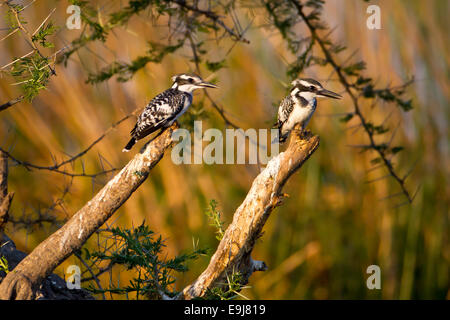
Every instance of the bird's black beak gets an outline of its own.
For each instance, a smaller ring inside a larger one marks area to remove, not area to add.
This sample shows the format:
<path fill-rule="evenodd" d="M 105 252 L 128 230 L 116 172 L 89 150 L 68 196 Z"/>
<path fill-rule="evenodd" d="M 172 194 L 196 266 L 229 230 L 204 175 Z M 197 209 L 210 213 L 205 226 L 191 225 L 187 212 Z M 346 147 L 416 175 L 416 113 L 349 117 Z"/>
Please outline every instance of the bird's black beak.
<path fill-rule="evenodd" d="M 218 88 L 218 86 L 208 82 L 202 82 L 197 85 L 204 88 Z"/>
<path fill-rule="evenodd" d="M 336 93 L 325 89 L 322 89 L 318 91 L 317 94 L 318 97 L 327 97 L 335 99 L 339 99 L 343 97 L 342 96 Z"/>

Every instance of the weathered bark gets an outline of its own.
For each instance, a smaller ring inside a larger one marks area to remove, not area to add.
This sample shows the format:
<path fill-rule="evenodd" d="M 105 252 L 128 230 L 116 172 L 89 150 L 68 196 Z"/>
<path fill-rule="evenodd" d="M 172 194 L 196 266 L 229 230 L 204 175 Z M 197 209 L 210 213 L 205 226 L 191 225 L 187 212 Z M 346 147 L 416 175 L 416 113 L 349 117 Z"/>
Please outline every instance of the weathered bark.
<path fill-rule="evenodd" d="M 172 143 L 172 132 L 176 127 L 176 123 L 161 135 L 150 143 L 139 153 L 112 179 L 82 208 L 72 216 L 68 222 L 39 245 L 15 267 L 14 271 L 9 273 L 0 284 L 0 299 L 31 299 L 35 298 L 37 290 L 45 278 L 61 263 L 74 252 L 80 249 L 85 242 L 131 195 L 147 178 L 151 169 L 158 163 Z"/>
<path fill-rule="evenodd" d="M 227 229 L 206 270 L 190 285 L 184 289 L 180 298 L 189 299 L 205 296 L 208 290 L 227 282 L 226 277 L 234 272 L 240 272 L 243 277 L 243 284 L 247 283 L 250 276 L 254 271 L 263 271 L 267 269 L 265 262 L 252 260 L 251 255 L 255 242 L 260 235 L 263 227 L 274 207 L 280 204 L 283 196 L 280 191 L 288 179 L 311 155 L 317 148 L 319 144 L 319 137 L 308 134 L 301 140 L 293 131 L 288 149 L 272 159 L 261 173 L 255 179 L 244 201 L 235 212 L 232 222 Z"/>
<path fill-rule="evenodd" d="M 51 274 L 43 280 L 41 285 L 36 293 L 35 299 L 42 300 L 93 300 L 95 299 L 86 289 L 70 289 L 68 288 L 65 280 L 55 274 Z M 14 268 L 27 256 L 27 254 L 17 249 L 13 241 L 4 234 L 2 239 L 0 236 L 0 257 L 4 257 L 8 264 L 8 268 L 9 272 L 14 272 Z M 5 271 L 0 271 L 0 282 L 6 275 Z"/>
<path fill-rule="evenodd" d="M 8 160 L 6 155 L 0 150 L 0 241 L 1 239 L 4 226 L 8 220 L 8 214 L 14 193 L 12 192 L 8 193 L 7 181 L 8 175 Z"/>

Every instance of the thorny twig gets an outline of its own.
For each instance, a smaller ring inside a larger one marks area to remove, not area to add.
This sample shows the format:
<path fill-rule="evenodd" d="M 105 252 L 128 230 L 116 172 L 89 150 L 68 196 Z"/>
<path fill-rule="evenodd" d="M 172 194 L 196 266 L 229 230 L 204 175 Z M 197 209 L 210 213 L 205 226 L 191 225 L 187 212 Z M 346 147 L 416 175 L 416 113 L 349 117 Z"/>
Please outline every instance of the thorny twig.
<path fill-rule="evenodd" d="M 31 46 L 33 50 L 37 53 L 43 58 L 44 58 L 44 56 L 40 51 L 35 44 L 33 39 L 33 35 L 29 33 L 29 32 L 23 25 L 19 17 L 19 11 L 17 11 L 8 1 L 7 4 L 9 8 L 13 13 L 15 17 L 18 27 L 23 33 L 27 37 L 26 42 Z M 49 64 L 49 69 L 52 75 L 56 75 L 56 73 L 54 69 Z M 44 21 L 45 22 L 54 11 L 54 9 L 50 14 Z M 43 24 L 35 31 L 36 32 L 40 29 Z"/>
<path fill-rule="evenodd" d="M 28 31 L 20 20 L 19 13 L 34 2 L 33 1 L 25 7 L 18 11 L 9 1 L 5 1 L 5 3 L 13 14 L 17 24 L 17 27 L 0 40 L 1 41 L 5 40 L 8 37 L 20 30 L 24 34 L 26 38 L 26 42 L 32 47 L 32 51 L 27 54 L 4 66 L 0 69 L 3 69 L 12 64 L 28 56 L 33 53 L 37 53 L 41 58 L 45 58 L 45 57 L 36 45 L 33 37 L 41 28 L 50 17 L 56 9 L 53 9 L 36 30 L 32 34 Z M 14 105 L 24 100 L 26 95 L 21 95 L 17 97 L 0 105 L 0 111 L 5 110 Z M 50 75 L 57 75 L 54 66 L 53 68 L 50 63 L 46 65 L 50 71 Z M 53 65 L 57 62 L 53 61 Z M 52 55 L 56 57 L 56 54 Z"/>
<path fill-rule="evenodd" d="M 378 147 L 375 141 L 373 132 L 371 131 L 359 105 L 358 97 L 352 90 L 353 85 L 349 83 L 341 68 L 336 61 L 331 52 L 327 47 L 326 42 L 318 35 L 316 28 L 307 17 L 303 10 L 303 5 L 295 0 L 290 0 L 297 10 L 297 11 L 310 31 L 311 35 L 317 42 L 323 53 L 326 59 L 334 69 L 338 77 L 340 82 L 344 87 L 345 91 L 350 97 L 352 101 L 354 109 L 354 113 L 359 119 L 369 139 L 369 148 L 377 152 L 384 165 L 387 169 L 391 177 L 393 177 L 400 187 L 402 192 L 410 204 L 414 198 L 407 189 L 405 183 L 405 179 L 400 177 L 393 167 L 391 161 L 387 159 L 387 155 L 385 154 L 384 150 Z"/>
<path fill-rule="evenodd" d="M 198 6 L 193 6 L 186 3 L 186 1 L 182 0 L 175 0 L 173 2 L 186 9 L 192 12 L 200 14 L 206 17 L 221 26 L 227 34 L 228 33 L 234 40 L 239 41 L 246 43 L 250 43 L 250 41 L 243 37 L 243 34 L 239 33 L 237 33 L 231 29 L 221 20 L 219 14 L 218 16 L 215 12 L 208 10 L 203 10 L 197 7 Z"/>
<path fill-rule="evenodd" d="M 104 170 L 97 173 L 92 174 L 88 174 L 84 172 L 84 167 L 82 173 L 72 173 L 59 169 L 68 164 L 72 164 L 78 159 L 82 157 L 87 153 L 97 144 L 105 138 L 105 136 L 123 122 L 133 116 L 133 115 L 140 110 L 137 110 L 127 115 L 115 123 L 109 128 L 86 148 L 74 156 L 68 159 L 56 164 L 52 166 L 42 166 L 31 163 L 26 161 L 20 160 L 11 155 L 8 151 L 0 147 L 0 150 L 14 162 L 17 164 L 22 166 L 29 170 L 33 169 L 50 171 L 65 175 L 72 177 L 83 177 L 94 178 L 98 176 L 106 174 L 117 171 L 119 169 L 115 168 Z"/>

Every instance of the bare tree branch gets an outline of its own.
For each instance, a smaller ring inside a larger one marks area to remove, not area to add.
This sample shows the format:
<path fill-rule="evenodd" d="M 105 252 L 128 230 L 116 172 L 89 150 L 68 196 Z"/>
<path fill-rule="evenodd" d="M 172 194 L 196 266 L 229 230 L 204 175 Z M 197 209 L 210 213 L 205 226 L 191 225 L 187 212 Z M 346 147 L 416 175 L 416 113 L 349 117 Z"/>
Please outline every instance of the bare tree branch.
<path fill-rule="evenodd" d="M 91 174 L 85 173 L 83 169 L 83 173 L 71 173 L 60 169 L 68 164 L 72 164 L 78 159 L 82 158 L 86 154 L 97 144 L 101 141 L 114 129 L 123 122 L 131 117 L 142 109 L 138 109 L 127 115 L 113 124 L 94 141 L 87 147 L 76 155 L 69 158 L 61 162 L 55 164 L 51 166 L 42 166 L 18 159 L 12 155 L 4 149 L 0 147 L 0 151 L 14 162 L 24 167 L 28 170 L 34 169 L 41 170 L 45 170 L 54 172 L 72 177 L 85 177 L 94 178 L 98 176 L 106 174 L 117 171 L 117 168 L 112 168 L 108 170 L 103 170 L 99 172 Z"/>
<path fill-rule="evenodd" d="M 281 203 L 283 197 L 281 190 L 291 175 L 295 173 L 319 146 L 319 137 L 309 134 L 302 140 L 293 133 L 288 148 L 270 161 L 265 169 L 255 179 L 244 201 L 235 212 L 233 220 L 226 231 L 206 270 L 190 285 L 183 290 L 182 298 L 187 299 L 204 296 L 212 288 L 226 282 L 227 275 L 237 272 L 242 273 L 244 285 L 248 279 L 253 272 L 266 270 L 267 266 L 264 262 L 252 260 L 251 253 L 256 241 L 260 237 L 262 229 L 272 210 Z"/>
<path fill-rule="evenodd" d="M 187 9 L 187 10 L 204 16 L 211 20 L 215 23 L 221 26 L 227 34 L 228 33 L 234 40 L 239 41 L 249 44 L 250 42 L 248 39 L 244 38 L 242 33 L 239 32 L 237 33 L 231 29 L 221 20 L 219 15 L 212 11 L 208 10 L 203 10 L 197 7 L 198 6 L 193 6 L 187 3 L 183 0 L 174 0 L 173 2 L 175 3 L 181 7 Z"/>
<path fill-rule="evenodd" d="M 120 207 L 147 178 L 151 170 L 162 158 L 165 152 L 172 145 L 172 132 L 178 126 L 175 124 L 157 138 L 146 145 L 143 150 L 139 153 L 82 208 L 62 227 L 39 245 L 11 272 L 6 276 L 0 284 L 0 299 L 31 299 L 35 298 L 41 282 L 61 263 L 74 252 L 80 249 L 85 242 Z"/>
<path fill-rule="evenodd" d="M 1 111 L 5 110 L 14 105 L 20 102 L 25 98 L 23 97 L 25 96 L 21 95 L 20 96 L 7 102 L 0 105 L 0 111 Z"/>
<path fill-rule="evenodd" d="M 11 203 L 14 193 L 12 192 L 8 193 L 7 183 L 8 173 L 8 158 L 4 153 L 0 151 L 0 241 L 2 236 L 2 231 L 4 226 L 8 220 L 8 214 Z"/>
<path fill-rule="evenodd" d="M 335 60 L 327 46 L 326 40 L 319 36 L 317 29 L 311 22 L 307 15 L 305 14 L 303 5 L 298 0 L 290 0 L 293 5 L 309 30 L 312 36 L 319 45 L 326 59 L 332 66 L 338 76 L 340 82 L 344 87 L 346 92 L 350 97 L 352 101 L 354 109 L 354 113 L 359 119 L 370 141 L 370 148 L 377 153 L 390 174 L 400 187 L 402 192 L 407 199 L 408 203 L 412 203 L 413 199 L 405 184 L 405 179 L 400 177 L 398 173 L 395 170 L 392 164 L 387 158 L 385 153 L 382 149 L 378 147 L 375 141 L 374 135 L 362 113 L 358 100 L 358 96 L 351 90 L 352 86 L 347 79 L 342 70 L 342 68 Z M 399 87 L 405 87 L 407 86 L 412 82 L 408 81 L 408 82 Z"/>

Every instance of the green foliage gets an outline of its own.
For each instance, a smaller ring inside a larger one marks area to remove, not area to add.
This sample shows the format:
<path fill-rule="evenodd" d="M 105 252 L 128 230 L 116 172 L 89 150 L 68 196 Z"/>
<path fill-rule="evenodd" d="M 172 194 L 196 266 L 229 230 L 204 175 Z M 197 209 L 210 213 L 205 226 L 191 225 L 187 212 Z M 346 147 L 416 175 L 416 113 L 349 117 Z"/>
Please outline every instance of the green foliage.
<path fill-rule="evenodd" d="M 137 14 L 146 9 L 151 5 L 156 5 L 159 12 L 163 12 L 168 8 L 165 4 L 158 1 L 148 0 L 135 1 L 129 1 L 128 6 L 124 7 L 123 10 L 116 12 L 111 14 L 109 23 L 112 25 L 122 25 L 128 22 L 132 16 Z"/>
<path fill-rule="evenodd" d="M 397 147 L 394 147 L 390 149 L 392 154 L 395 154 L 405 149 L 403 148 L 405 147 L 399 146 L 395 146 Z"/>
<path fill-rule="evenodd" d="M 288 78 L 297 78 L 305 69 L 315 65 L 332 67 L 337 79 L 351 99 L 353 106 L 353 111 L 339 120 L 346 124 L 356 115 L 369 141 L 367 145 L 361 147 L 361 152 L 372 150 L 377 152 L 379 157 L 371 161 L 372 164 L 383 162 L 391 177 L 395 180 L 402 190 L 403 195 L 407 198 L 408 203 L 412 203 L 413 198 L 406 188 L 404 182 L 397 173 L 391 163 L 386 157 L 387 153 L 396 154 L 389 147 L 389 143 L 376 143 L 373 136 L 386 133 L 391 130 L 383 125 L 375 125 L 369 121 L 361 110 L 360 99 L 369 99 L 378 98 L 387 103 L 394 103 L 406 112 L 412 109 L 412 100 L 402 98 L 406 88 L 413 81 L 408 81 L 397 87 L 377 88 L 372 78 L 363 75 L 366 65 L 365 61 L 351 61 L 352 55 L 340 64 L 338 55 L 346 50 L 345 46 L 333 43 L 329 36 L 332 32 L 322 35 L 328 28 L 322 21 L 321 16 L 323 1 L 309 1 L 305 2 L 296 0 L 285 1 L 281 0 L 274 1 L 262 1 L 263 5 L 271 19 L 272 24 L 286 41 L 288 50 L 299 58 L 290 64 L 286 73 Z M 308 38 L 296 33 L 299 23 L 307 26 L 311 39 L 309 46 L 299 45 Z M 314 50 L 317 46 L 323 57 L 315 55 Z"/>
<path fill-rule="evenodd" d="M 382 125 L 373 125 L 372 123 L 368 122 L 366 124 L 367 130 L 369 130 L 371 134 L 381 134 L 385 133 L 389 131 L 390 130 Z"/>
<path fill-rule="evenodd" d="M 22 19 L 19 14 L 17 15 L 19 19 L 20 20 L 18 22 L 16 16 L 15 12 L 20 13 L 24 7 L 22 6 L 24 5 L 16 4 L 10 2 L 8 5 L 9 7 L 5 14 L 4 19 L 6 24 L 11 30 L 15 29 L 19 27 L 19 22 L 24 26 L 27 22 L 23 20 Z"/>
<path fill-rule="evenodd" d="M 342 69 L 347 75 L 352 76 L 359 76 L 360 72 L 366 68 L 366 66 L 365 62 L 361 61 L 355 63 L 345 67 Z M 334 49 L 335 51 L 333 52 L 337 53 L 343 50 L 340 49 L 337 51 Z M 335 48 L 335 47 L 330 46 L 330 50 L 331 49 Z"/>
<path fill-rule="evenodd" d="M 286 73 L 289 79 L 293 80 L 299 77 L 297 76 L 302 73 L 306 67 L 310 65 L 315 61 L 317 62 L 316 57 L 312 56 L 311 54 L 314 43 L 314 42 L 313 38 L 309 38 L 309 43 L 307 46 L 294 62 L 290 64 Z"/>
<path fill-rule="evenodd" d="M 174 52 L 182 46 L 185 42 L 181 41 L 175 45 L 164 45 L 156 43 L 148 43 L 149 49 L 146 55 L 138 57 L 129 63 L 115 61 L 96 74 L 90 73 L 86 82 L 93 84 L 102 82 L 110 79 L 111 77 L 116 76 L 119 82 L 125 82 L 132 78 L 134 74 L 150 62 L 155 63 L 160 63 L 166 55 Z"/>
<path fill-rule="evenodd" d="M 204 298 L 206 300 L 231 300 L 236 298 L 239 296 L 246 298 L 239 292 L 243 289 L 248 287 L 242 285 L 243 277 L 241 273 L 233 271 L 231 274 L 227 274 L 226 283 L 222 283 L 215 287 L 207 291 Z"/>
<path fill-rule="evenodd" d="M 205 255 L 208 251 L 204 249 L 197 249 L 192 252 L 181 254 L 171 259 L 161 259 L 160 257 L 165 246 L 162 237 L 157 235 L 143 224 L 135 228 L 130 229 L 112 228 L 110 231 L 111 237 L 116 243 L 111 249 L 98 251 L 91 253 L 86 248 L 85 253 L 86 258 L 97 258 L 97 263 L 107 261 L 114 265 L 119 265 L 123 266 L 128 270 L 133 270 L 137 276 L 133 277 L 126 286 L 111 286 L 107 289 L 99 289 L 92 286 L 88 288 L 94 293 L 107 293 L 123 294 L 136 293 L 136 299 L 144 298 L 161 298 L 162 294 L 172 297 L 176 296 L 177 292 L 171 290 L 170 286 L 176 281 L 173 272 L 187 272 L 187 263 L 196 259 L 201 255 Z"/>
<path fill-rule="evenodd" d="M 373 98 L 378 97 L 383 100 L 387 102 L 393 102 L 397 104 L 402 110 L 406 112 L 412 110 L 412 99 L 402 99 L 401 97 L 404 93 L 404 89 L 405 85 L 401 86 L 401 89 L 398 90 L 389 88 L 379 89 L 375 89 L 373 84 L 369 82 L 362 90 L 363 96 L 367 98 Z"/>
<path fill-rule="evenodd" d="M 128 63 L 120 61 L 114 61 L 103 68 L 97 73 L 90 73 L 87 80 L 88 83 L 98 83 L 108 80 L 114 76 L 121 82 L 126 82 L 138 71 L 143 68 L 149 63 L 160 63 L 167 54 L 174 53 L 182 48 L 189 38 L 191 47 L 195 50 L 193 60 L 197 65 L 203 61 L 203 56 L 209 52 L 203 48 L 204 42 L 199 40 L 196 43 L 191 35 L 200 33 L 209 34 L 214 33 L 218 38 L 217 33 L 220 29 L 218 25 L 223 25 L 223 23 L 216 23 L 220 17 L 211 10 L 202 10 L 184 1 L 163 1 L 141 0 L 129 1 L 127 5 L 115 12 L 108 14 L 104 22 L 99 19 L 97 11 L 85 1 L 78 1 L 72 0 L 72 3 L 81 6 L 81 17 L 87 31 L 81 33 L 79 37 L 72 41 L 71 48 L 60 57 L 59 62 L 66 64 L 71 55 L 92 42 L 97 41 L 105 42 L 111 30 L 117 27 L 125 25 L 133 17 L 145 12 L 153 19 L 163 16 L 169 17 L 170 21 L 177 21 L 173 25 L 169 22 L 168 26 L 170 34 L 165 43 L 149 43 L 149 49 L 145 55 L 140 56 Z M 208 60 L 204 64 L 209 71 L 216 72 L 225 66 L 224 59 L 212 62 Z M 225 28 L 232 37 L 240 39 L 231 29 Z M 222 3 L 215 3 L 214 7 L 222 7 Z M 184 28 L 179 27 L 184 24 Z"/>
<path fill-rule="evenodd" d="M 268 28 L 274 28 L 278 30 L 283 38 L 286 39 L 287 49 L 298 58 L 290 63 L 286 72 L 287 77 L 291 80 L 298 78 L 306 69 L 315 65 L 323 65 L 327 64 L 327 60 L 314 54 L 313 49 L 316 42 L 316 38 L 300 34 L 295 30 L 300 21 L 294 6 L 291 1 L 277 0 L 275 1 L 262 1 L 262 5 L 266 10 L 272 24 Z M 320 22 L 320 11 L 324 2 L 320 0 L 312 0 L 307 2 L 303 5 L 312 10 L 308 16 L 309 23 L 314 24 L 319 30 L 325 28 Z M 344 51 L 345 47 L 338 45 L 333 45 L 334 52 Z"/>
<path fill-rule="evenodd" d="M 18 61 L 13 63 L 10 73 L 16 80 L 23 90 L 24 98 L 30 102 L 39 94 L 40 90 L 45 89 L 48 83 L 51 73 L 50 69 L 48 68 L 49 62 L 48 58 L 42 57 L 39 53 L 35 52 L 31 55 L 20 59 L 14 59 Z"/>
<path fill-rule="evenodd" d="M 340 118 L 339 120 L 342 122 L 346 123 L 350 121 L 354 116 L 354 113 L 349 113 L 345 116 Z"/>
<path fill-rule="evenodd" d="M 221 213 L 217 210 L 218 205 L 217 201 L 213 199 L 213 200 L 210 201 L 209 206 L 206 211 L 205 213 L 210 220 L 210 225 L 216 228 L 216 239 L 220 241 L 222 240 L 225 231 L 224 230 L 224 224 L 221 220 Z"/>
<path fill-rule="evenodd" d="M 115 12 L 109 14 L 108 20 L 104 23 L 99 21 L 97 10 L 90 6 L 87 1 L 72 0 L 72 4 L 77 5 L 81 7 L 81 19 L 87 28 L 88 32 L 84 32 L 76 39 L 72 41 L 71 49 L 65 52 L 58 61 L 66 64 L 71 55 L 92 42 L 97 41 L 105 42 L 110 31 L 116 27 L 126 24 L 132 16 L 136 15 L 147 9 L 151 4 L 155 4 L 158 12 L 163 13 L 167 8 L 167 4 L 156 1 L 142 0 L 144 1 L 130 1 L 122 10 Z M 150 62 L 160 63 L 165 54 L 173 52 L 184 44 L 180 42 L 175 45 L 164 46 L 159 44 L 149 43 L 150 48 L 146 55 L 138 57 L 130 63 L 115 61 L 103 69 L 97 74 L 89 74 L 87 81 L 89 83 L 98 83 L 107 80 L 117 74 L 117 80 L 121 82 L 126 82 L 140 69 Z"/>
<path fill-rule="evenodd" d="M 329 297 L 371 297 L 360 278 L 361 265 L 372 260 L 374 252 L 390 261 L 395 260 L 394 266 L 389 273 L 389 283 L 396 283 L 389 292 L 396 292 L 408 276 L 402 271 L 411 270 L 411 295 L 418 297 L 445 297 L 447 280 L 439 270 L 445 270 L 446 264 L 441 262 L 442 243 L 446 237 L 441 234 L 446 222 L 438 213 L 443 205 L 442 198 L 442 188 L 438 188 L 442 181 L 441 170 L 431 164 L 425 187 L 428 193 L 423 198 L 424 208 L 418 207 L 417 212 L 407 211 L 384 212 L 388 215 L 399 213 L 399 219 L 393 219 L 391 227 L 385 231 L 392 234 L 393 240 L 386 246 L 380 244 L 376 212 L 379 193 L 347 192 L 355 182 L 341 163 L 329 162 L 324 155 L 309 163 L 308 176 L 310 181 L 317 181 L 318 185 L 308 190 L 299 203 L 293 199 L 287 203 L 272 230 L 268 230 L 263 250 L 278 264 L 288 255 L 312 241 L 319 241 L 322 253 L 311 261 L 310 266 L 303 266 L 288 275 L 289 279 L 274 286 L 277 290 L 266 289 L 260 296 L 276 291 L 287 292 L 284 297 L 320 297 L 320 292 L 327 292 Z M 193 44 L 197 51 L 197 58 L 186 57 L 186 60 L 198 62 L 202 68 L 215 73 L 225 66 L 227 60 L 222 57 L 208 55 L 208 43 L 202 37 L 212 38 L 216 33 L 222 36 L 218 25 L 201 18 L 201 14 L 189 14 L 172 2 L 149 1 L 125 1 L 120 10 L 104 17 L 102 22 L 96 9 L 91 7 L 90 1 L 71 1 L 82 6 L 83 32 L 69 47 L 69 55 L 95 41 L 105 42 L 116 26 L 125 27 L 134 15 L 141 14 L 147 19 L 153 19 L 155 14 L 173 18 L 182 25 L 183 34 L 176 33 L 171 43 L 168 38 L 157 44 L 154 52 L 148 51 L 137 53 L 131 61 L 113 61 L 99 72 L 89 74 L 88 82 L 93 83 L 105 81 L 114 77 L 119 81 L 127 81 L 140 69 L 153 62 L 151 57 L 157 57 L 166 47 L 175 45 L 189 33 L 195 34 Z M 278 29 L 285 40 L 285 45 L 294 56 L 288 63 L 287 78 L 292 79 L 302 76 L 312 67 L 327 66 L 322 70 L 314 70 L 314 74 L 326 77 L 331 67 L 328 60 L 322 55 L 316 38 L 307 32 L 299 33 L 300 25 L 304 26 L 305 20 L 299 18 L 291 1 L 263 1 L 271 11 L 267 15 L 269 25 L 276 21 L 270 28 Z M 368 75 L 362 62 L 347 60 L 348 52 L 345 47 L 326 38 L 324 44 L 332 54 L 342 54 L 340 61 L 350 61 L 340 66 L 360 102 L 362 108 L 373 102 L 380 101 L 397 106 L 406 112 L 412 108 L 412 100 L 403 98 L 404 88 L 384 88 L 374 81 L 376 74 Z M 138 296 L 159 297 L 159 276 L 153 273 L 152 263 L 161 268 L 158 257 L 148 263 L 150 267 L 142 267 L 143 255 L 132 250 L 114 257 L 111 250 L 94 256 L 87 248 L 83 248 L 83 256 L 87 260 L 98 259 L 99 264 L 104 261 L 113 263 L 129 270 L 135 277 L 124 285 L 112 286 L 106 290 L 91 289 L 95 292 L 108 292 L 122 294 L 137 292 Z M 242 276 L 238 273 L 232 273 L 222 287 L 211 289 L 209 299 L 226 299 L 235 297 L 239 293 Z M 222 182 L 221 187 L 230 189 L 233 196 L 228 199 L 229 206 L 239 201 L 246 190 L 240 186 L 233 185 L 232 181 L 240 181 L 235 172 L 231 180 L 228 172 L 222 178 L 220 170 L 214 170 L 214 177 L 207 177 Z M 308 22 L 319 28 L 323 28 L 320 15 L 322 1 L 300 1 L 306 7 Z M 191 123 L 205 116 L 205 104 L 199 95 L 180 123 Z M 341 137 L 328 135 L 319 154 L 326 155 L 336 150 L 334 146 L 349 143 Z M 363 151 L 380 150 L 389 155 L 395 155 L 403 150 L 402 146 L 391 147 L 387 144 L 361 147 Z M 221 239 L 220 231 L 223 225 L 216 205 L 209 207 L 211 223 L 217 230 L 217 240 Z M 367 121 L 367 128 L 372 135 L 385 134 L 392 129 Z M 250 63 L 244 55 L 236 57 L 248 63 L 249 70 L 257 70 L 259 60 L 255 54 L 248 59 L 255 59 Z M 358 121 L 358 116 L 351 110 L 340 119 L 343 124 Z M 164 188 L 156 177 L 150 182 L 156 187 L 147 191 L 163 194 Z M 328 192 L 321 192 L 323 186 L 332 186 L 343 194 L 329 192 L 331 200 L 327 200 Z M 421 153 L 423 140 L 419 137 L 412 145 L 411 149 Z M 236 100 L 230 100 L 229 106 L 238 105 L 248 92 L 243 90 Z M 29 65 L 15 66 L 25 74 L 34 68 L 30 60 Z M 362 216 L 353 214 L 360 209 L 360 203 L 366 203 L 368 211 Z M 348 195 L 352 201 L 346 201 L 341 205 L 336 205 L 336 194 L 339 200 Z M 369 159 L 372 165 L 384 163 L 380 156 Z M 15 28 L 17 24 L 14 15 L 10 15 L 9 28 Z M 171 212 L 162 203 L 161 212 L 164 218 Z M 188 46 L 184 44 L 179 48 L 185 59 Z M 297 179 L 292 187 L 302 186 L 303 180 Z M 172 296 L 177 293 L 166 289 L 160 291 Z M 204 194 L 200 191 L 193 196 L 203 199 Z M 302 219 L 297 218 L 299 205 L 302 210 Z M 424 246 L 422 238 L 430 239 L 431 243 Z M 73 117 L 68 112 L 65 121 L 73 121 Z M 122 48 L 112 46 L 111 50 L 118 53 Z M 158 243 L 158 237 L 153 234 L 151 242 Z M 274 97 L 274 106 L 278 107 L 279 97 Z M 331 33 L 324 29 L 323 36 L 328 37 Z M 272 43 L 268 42 L 262 48 L 271 48 Z M 35 44 L 45 47 L 36 37 Z M 390 293 L 385 297 L 396 297 L 397 293 Z M 345 21 L 346 30 L 353 25 Z M 49 35 L 44 35 L 44 43 L 48 42 Z M 187 17 L 189 28 L 183 28 Z M 124 238 L 116 235 L 117 239 L 124 243 Z M 16 80 L 23 81 L 29 79 L 25 76 Z M 272 296 L 283 297 L 283 294 L 276 293 Z M 23 128 L 24 120 L 17 119 Z M 157 196 L 164 204 L 164 196 Z M 74 94 L 85 94 L 81 89 Z M 83 111 L 90 112 L 88 105 Z M 102 111 L 103 115 L 113 111 Z M 413 262 L 407 264 L 409 256 Z M 113 145 L 110 138 L 106 143 Z M 167 55 L 161 55 L 161 62 Z M 173 228 L 173 235 L 179 231 Z M 179 272 L 174 268 L 169 272 Z M 432 131 L 431 137 L 437 137 Z M 139 177 L 142 172 L 135 172 Z"/>
<path fill-rule="evenodd" d="M 17 81 L 16 85 L 20 85 L 23 92 L 23 98 L 30 102 L 38 95 L 41 90 L 46 88 L 49 78 L 53 73 L 51 66 L 51 58 L 43 55 L 40 51 L 39 46 L 43 48 L 51 48 L 55 45 L 47 38 L 53 35 L 58 29 L 51 21 L 46 24 L 41 26 L 39 30 L 34 35 L 30 36 L 25 29 L 26 21 L 22 19 L 21 12 L 24 7 L 19 5 L 8 2 L 8 9 L 5 16 L 5 21 L 10 29 L 15 29 L 19 28 L 25 37 L 28 37 L 27 41 L 32 43 L 33 52 L 20 58 L 14 58 L 9 73 Z"/>
<path fill-rule="evenodd" d="M 47 37 L 54 34 L 59 28 L 55 26 L 54 26 L 52 22 L 49 22 L 49 23 L 41 27 L 38 32 L 34 35 L 32 37 L 32 41 L 34 42 L 38 42 L 42 47 L 49 48 L 53 48 L 54 44 L 53 43 L 48 41 Z"/>
<path fill-rule="evenodd" d="M 8 274 L 10 270 L 9 269 L 8 262 L 6 258 L 7 257 L 2 256 L 1 258 L 0 256 L 0 271 L 2 271 L 6 273 L 7 274 Z"/>
<path fill-rule="evenodd" d="M 208 61 L 205 62 L 206 67 L 209 71 L 214 72 L 215 72 L 225 67 L 225 60 L 221 60 L 221 61 L 214 62 Z"/>
<path fill-rule="evenodd" d="M 299 77 L 306 69 L 315 65 L 324 66 L 330 64 L 330 61 L 314 54 L 313 49 L 314 45 L 317 44 L 317 39 L 313 36 L 309 37 L 296 33 L 296 28 L 299 23 L 308 23 L 316 30 L 326 29 L 325 25 L 321 23 L 320 16 L 324 2 L 322 1 L 306 1 L 303 6 L 313 10 L 303 18 L 307 21 L 298 20 L 298 13 L 296 9 L 299 1 L 290 1 L 276 0 L 274 1 L 262 1 L 262 4 L 270 18 L 272 23 L 272 28 L 276 28 L 280 34 L 286 41 L 288 50 L 292 53 L 297 56 L 296 60 L 290 63 L 286 72 L 288 78 L 292 80 Z M 343 73 L 350 77 L 358 77 L 352 87 L 359 91 L 363 97 L 368 98 L 378 97 L 387 102 L 394 102 L 404 111 L 408 111 L 412 109 L 412 103 L 411 99 L 402 99 L 405 89 L 411 82 L 410 80 L 397 88 L 376 88 L 372 78 L 366 77 L 361 74 L 366 69 L 366 63 L 363 61 L 357 61 L 344 66 L 338 66 Z M 333 43 L 329 38 L 320 38 L 322 45 L 332 54 L 337 55 L 347 49 L 345 46 Z M 345 118 L 342 122 L 346 122 L 352 118 Z M 381 130 L 374 130 L 378 133 Z"/>
<path fill-rule="evenodd" d="M 85 31 L 81 33 L 79 37 L 72 41 L 71 44 L 70 49 L 65 51 L 58 59 L 58 63 L 62 63 L 66 66 L 71 55 L 91 42 L 99 40 L 99 41 L 104 42 L 106 41 L 108 33 L 111 28 L 109 25 L 104 25 L 98 21 L 96 21 L 98 18 L 98 13 L 96 9 L 90 6 L 88 1 L 70 0 L 71 4 L 79 6 L 81 15 L 80 17 L 85 26 L 84 27 Z"/>

